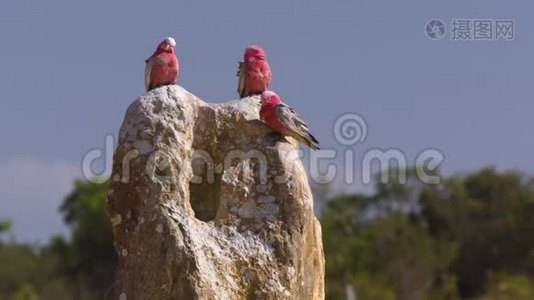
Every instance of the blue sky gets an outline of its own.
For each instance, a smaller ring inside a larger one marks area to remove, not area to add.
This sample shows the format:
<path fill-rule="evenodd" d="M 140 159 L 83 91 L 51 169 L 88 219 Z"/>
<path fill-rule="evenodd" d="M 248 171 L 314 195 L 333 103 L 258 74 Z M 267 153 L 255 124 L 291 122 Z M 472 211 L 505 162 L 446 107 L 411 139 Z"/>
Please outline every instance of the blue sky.
<path fill-rule="evenodd" d="M 460 1 L 335 1 L 301 0 L 258 2 L 242 1 L 162 1 L 152 2 L 130 1 L 52 1 L 9 0 L 0 3 L 1 70 L 0 79 L 0 217 L 14 220 L 14 233 L 19 240 L 44 242 L 51 234 L 65 231 L 57 209 L 63 198 L 70 190 L 73 178 L 81 176 L 80 165 L 83 155 L 93 148 L 102 148 L 106 133 L 117 133 L 127 106 L 143 92 L 144 59 L 152 53 L 156 44 L 166 36 L 175 36 L 181 67 L 180 84 L 207 102 L 222 102 L 236 98 L 236 67 L 245 46 L 254 43 L 264 46 L 274 75 L 271 87 L 306 120 L 324 148 L 345 149 L 333 139 L 332 127 L 337 117 L 347 112 L 356 112 L 365 118 L 369 130 L 367 139 L 354 150 L 360 155 L 368 149 L 399 149 L 412 161 L 422 149 L 437 148 L 446 156 L 441 168 L 445 174 L 464 172 L 489 165 L 502 169 L 517 169 L 527 172 L 534 172 L 533 109 L 534 79 L 534 4 L 525 1 L 510 2 L 486 0 Z M 512 41 L 451 41 L 448 36 L 438 42 L 425 37 L 425 23 L 434 17 L 449 23 L 454 19 L 514 19 L 516 38 Z M 360 190 L 360 185 L 338 187 L 346 191 Z"/>

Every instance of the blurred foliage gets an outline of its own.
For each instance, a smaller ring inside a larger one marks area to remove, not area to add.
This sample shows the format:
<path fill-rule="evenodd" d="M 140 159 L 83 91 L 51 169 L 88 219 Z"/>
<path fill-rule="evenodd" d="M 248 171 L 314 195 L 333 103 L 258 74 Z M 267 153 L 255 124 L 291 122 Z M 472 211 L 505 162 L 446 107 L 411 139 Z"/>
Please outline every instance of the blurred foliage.
<path fill-rule="evenodd" d="M 112 284 L 114 276 L 114 271 L 117 261 L 113 245 L 111 225 L 106 213 L 105 205 L 107 197 L 108 183 L 99 184 L 81 181 L 76 181 L 74 190 L 65 200 L 60 209 L 64 216 L 64 220 L 72 229 L 72 237 L 70 243 L 66 244 L 60 240 L 55 240 L 52 244 L 54 250 L 69 258 L 69 263 L 64 271 L 71 277 L 83 282 L 93 291 L 98 291 L 99 298 L 104 297 L 105 292 Z"/>
<path fill-rule="evenodd" d="M 498 172 L 493 169 L 484 169 L 470 175 L 452 177 L 437 185 L 426 185 L 418 180 L 416 171 L 407 169 L 406 178 L 399 177 L 398 169 L 378 176 L 374 195 L 345 195 L 334 197 L 323 210 L 321 218 L 327 273 L 327 299 L 347 299 L 347 285 L 353 285 L 357 299 L 459 299 L 472 298 L 495 299 L 534 299 L 534 221 L 534 179 L 515 172 Z"/>
<path fill-rule="evenodd" d="M 375 193 L 371 195 L 360 194 L 331 196 L 332 192 L 326 184 L 315 187 L 322 209 L 320 214 L 326 263 L 326 287 L 327 299 L 411 300 L 490 299 L 509 300 L 534 299 L 534 178 L 514 172 L 498 172 L 493 169 L 484 169 L 471 174 L 447 178 L 437 185 L 423 184 L 417 177 L 417 170 L 391 170 L 377 176 Z M 105 210 L 107 185 L 76 181 L 72 192 L 64 201 L 60 209 L 66 223 L 72 230 L 71 238 L 54 237 L 44 246 L 39 247 L 18 243 L 14 240 L 0 239 L 0 299 L 104 299 L 111 288 L 117 260 L 112 243 L 111 228 Z M 0 221 L 0 237 L 11 234 L 9 221 Z"/>
<path fill-rule="evenodd" d="M 2 220 L 4 221 L 0 221 L 0 233 L 7 232 L 11 227 L 11 222 L 7 220 Z"/>
<path fill-rule="evenodd" d="M 82 181 L 76 181 L 72 192 L 66 198 L 60 208 L 66 223 L 71 228 L 72 236 L 68 239 L 58 236 L 52 237 L 46 245 L 40 247 L 19 243 L 14 240 L 0 244 L 0 299 L 13 300 L 48 299 L 104 299 L 107 291 L 112 287 L 114 274 L 117 261 L 112 242 L 111 229 L 105 210 L 105 204 L 107 189 L 107 184 L 98 184 Z M 1 221 L 0 226 L 0 233 L 7 231 L 10 226 L 9 221 Z"/>
<path fill-rule="evenodd" d="M 528 299 L 534 299 L 534 283 L 532 279 L 522 275 L 513 275 L 502 273 L 490 273 L 488 277 L 487 292 L 484 298 L 488 300 L 505 300 Z"/>

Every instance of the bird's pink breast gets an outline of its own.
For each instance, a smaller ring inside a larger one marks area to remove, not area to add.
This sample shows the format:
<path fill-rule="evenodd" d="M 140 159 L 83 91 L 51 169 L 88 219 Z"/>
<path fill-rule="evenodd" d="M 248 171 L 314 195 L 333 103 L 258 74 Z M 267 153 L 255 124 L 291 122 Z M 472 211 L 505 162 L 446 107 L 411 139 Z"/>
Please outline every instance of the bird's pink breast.
<path fill-rule="evenodd" d="M 175 84 L 178 76 L 179 68 L 177 59 L 175 55 L 171 53 L 164 52 L 159 54 L 154 57 L 154 73 L 152 81 L 152 86 L 159 86 L 171 84 Z"/>
<path fill-rule="evenodd" d="M 272 129 L 280 133 L 284 133 L 287 129 L 279 120 L 276 114 L 276 106 L 266 105 L 265 105 L 261 108 L 260 113 L 260 118 Z"/>
<path fill-rule="evenodd" d="M 268 87 L 270 83 L 271 79 L 271 74 L 270 69 L 266 61 L 262 60 L 254 60 L 246 62 L 247 74 L 247 90 L 254 93 L 257 92 L 261 92 L 265 91 Z"/>

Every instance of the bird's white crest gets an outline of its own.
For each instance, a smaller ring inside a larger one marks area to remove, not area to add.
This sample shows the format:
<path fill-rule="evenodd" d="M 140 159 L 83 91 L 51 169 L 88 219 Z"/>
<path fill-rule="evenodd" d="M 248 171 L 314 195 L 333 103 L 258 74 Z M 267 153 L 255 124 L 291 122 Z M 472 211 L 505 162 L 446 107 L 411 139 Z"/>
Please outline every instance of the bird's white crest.
<path fill-rule="evenodd" d="M 168 37 L 164 40 L 173 48 L 176 46 L 176 42 L 174 38 L 170 37 Z"/>
<path fill-rule="evenodd" d="M 276 96 L 276 93 L 272 91 L 266 90 L 268 91 L 264 91 L 261 96 L 263 96 L 260 98 L 266 99 L 270 99 L 271 97 Z"/>

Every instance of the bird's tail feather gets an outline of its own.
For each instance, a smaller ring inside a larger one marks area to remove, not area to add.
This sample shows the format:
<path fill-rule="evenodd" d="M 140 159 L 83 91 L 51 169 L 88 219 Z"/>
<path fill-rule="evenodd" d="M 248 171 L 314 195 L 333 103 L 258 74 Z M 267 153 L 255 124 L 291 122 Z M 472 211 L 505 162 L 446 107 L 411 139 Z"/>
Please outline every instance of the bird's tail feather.
<path fill-rule="evenodd" d="M 315 137 L 308 132 L 304 132 L 303 134 L 300 134 L 299 133 L 297 141 L 298 140 L 309 147 L 314 150 L 320 150 L 319 143 Z"/>
<path fill-rule="evenodd" d="M 307 134 L 309 138 L 307 139 L 309 143 L 309 147 L 314 150 L 320 150 L 319 143 L 317 139 L 312 135 L 309 133 L 307 133 Z"/>

